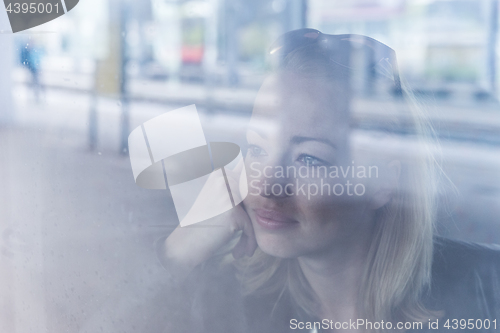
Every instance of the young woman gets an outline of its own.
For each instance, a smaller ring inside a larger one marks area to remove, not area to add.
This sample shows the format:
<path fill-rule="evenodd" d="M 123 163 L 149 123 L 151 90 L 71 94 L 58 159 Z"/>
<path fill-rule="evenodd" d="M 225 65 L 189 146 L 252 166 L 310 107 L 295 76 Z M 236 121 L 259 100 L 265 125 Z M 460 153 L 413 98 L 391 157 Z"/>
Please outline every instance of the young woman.
<path fill-rule="evenodd" d="M 270 49 L 278 69 L 263 82 L 258 93 L 247 134 L 248 146 L 245 165 L 248 194 L 243 203 L 228 212 L 190 228 L 178 228 L 159 246 L 159 256 L 177 284 L 179 315 L 185 319 L 170 325 L 168 331 L 239 332 L 337 331 L 341 332 L 436 331 L 447 331 L 462 320 L 474 319 L 474 329 L 494 328 L 494 319 L 500 320 L 500 252 L 494 249 L 434 238 L 435 184 L 435 163 L 428 146 L 429 130 L 400 84 L 394 52 L 385 45 L 367 37 L 352 35 L 326 35 L 310 28 L 285 33 Z M 352 129 L 355 118 L 352 112 L 364 104 L 357 97 L 360 85 L 366 93 L 376 94 L 385 103 L 364 107 L 394 107 L 399 109 L 384 123 L 382 135 Z M 398 137 L 393 131 L 403 125 L 410 134 L 407 138 Z M 236 173 L 232 182 L 239 184 L 242 176 Z M 227 249 L 231 249 L 234 259 L 229 257 Z"/>

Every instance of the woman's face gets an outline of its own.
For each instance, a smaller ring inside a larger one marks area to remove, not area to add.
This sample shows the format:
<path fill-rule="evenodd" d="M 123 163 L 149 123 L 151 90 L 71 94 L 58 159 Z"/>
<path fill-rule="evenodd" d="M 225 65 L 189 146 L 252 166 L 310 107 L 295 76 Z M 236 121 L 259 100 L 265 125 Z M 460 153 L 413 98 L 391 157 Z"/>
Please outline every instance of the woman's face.
<path fill-rule="evenodd" d="M 245 161 L 249 185 L 249 193 L 244 203 L 252 222 L 259 247 L 266 253 L 278 257 L 288 258 L 325 253 L 355 242 L 366 242 L 370 230 L 372 209 L 369 203 L 370 191 L 366 187 L 369 166 L 365 166 L 365 178 L 349 152 L 348 93 L 341 85 L 318 79 L 305 78 L 291 73 L 281 73 L 266 79 L 257 96 L 247 135 L 248 149 Z"/>

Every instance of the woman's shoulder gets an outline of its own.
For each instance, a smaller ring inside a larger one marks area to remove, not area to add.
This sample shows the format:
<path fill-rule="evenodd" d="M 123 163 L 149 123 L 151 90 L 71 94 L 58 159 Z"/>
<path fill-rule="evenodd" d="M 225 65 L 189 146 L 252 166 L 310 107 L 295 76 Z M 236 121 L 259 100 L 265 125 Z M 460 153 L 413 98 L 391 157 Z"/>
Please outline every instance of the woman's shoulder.
<path fill-rule="evenodd" d="M 446 317 L 453 319 L 470 318 L 476 319 L 485 318 L 494 318 L 500 316 L 500 245 L 487 245 L 442 238 L 436 238 L 434 244 L 434 258 L 432 268 L 432 279 L 430 293 L 430 298 L 435 309 L 445 310 Z"/>
<path fill-rule="evenodd" d="M 462 275 L 466 272 L 481 270 L 480 271 L 486 270 L 491 273 L 491 269 L 500 269 L 500 245 L 492 244 L 482 244 L 449 239 L 437 236 L 434 240 L 434 250 L 433 269 L 445 273 L 452 274 L 457 271 Z"/>

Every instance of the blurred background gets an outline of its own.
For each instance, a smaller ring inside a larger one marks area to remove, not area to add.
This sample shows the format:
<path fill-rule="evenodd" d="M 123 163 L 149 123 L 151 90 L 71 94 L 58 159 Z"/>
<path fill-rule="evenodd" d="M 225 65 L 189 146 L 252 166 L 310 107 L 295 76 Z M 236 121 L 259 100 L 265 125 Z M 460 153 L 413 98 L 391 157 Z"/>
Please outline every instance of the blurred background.
<path fill-rule="evenodd" d="M 144 190 L 135 185 L 128 157 L 127 140 L 129 132 L 148 119 L 185 105 L 196 103 L 208 141 L 221 140 L 241 143 L 255 95 L 270 66 L 266 56 L 271 43 L 283 32 L 304 27 L 314 28 L 330 34 L 356 33 L 373 37 L 396 50 L 401 76 L 413 92 L 435 129 L 441 145 L 435 147 L 445 172 L 457 189 L 448 186 L 440 192 L 438 231 L 444 236 L 485 243 L 500 243 L 500 58 L 498 42 L 498 0 L 199 0 L 81 0 L 77 7 L 62 17 L 38 27 L 15 34 L 11 34 L 6 12 L 0 11 L 0 332 L 117 332 L 120 323 L 105 320 L 107 311 L 136 307 L 138 316 L 147 322 L 150 312 L 140 305 L 145 294 L 153 292 L 150 286 L 161 282 L 163 276 L 152 246 L 155 239 L 172 231 L 179 222 L 168 191 Z M 362 90 L 353 117 L 354 126 L 361 130 L 375 132 L 382 129 L 385 119 L 391 116 L 382 99 L 367 88 Z M 397 130 L 401 142 L 411 141 L 411 134 L 403 127 Z"/>

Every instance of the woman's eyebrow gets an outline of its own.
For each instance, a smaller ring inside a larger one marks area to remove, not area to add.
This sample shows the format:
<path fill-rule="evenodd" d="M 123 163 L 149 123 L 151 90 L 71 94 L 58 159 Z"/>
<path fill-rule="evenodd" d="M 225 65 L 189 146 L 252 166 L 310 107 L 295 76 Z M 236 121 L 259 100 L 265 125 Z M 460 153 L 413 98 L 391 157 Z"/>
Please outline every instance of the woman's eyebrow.
<path fill-rule="evenodd" d="M 337 146 L 329 140 L 328 139 L 320 138 L 309 137 L 301 136 L 294 136 L 291 141 L 292 143 L 297 144 L 298 144 L 309 141 L 316 141 L 324 143 L 328 145 L 329 145 L 335 149 L 337 149 Z"/>

